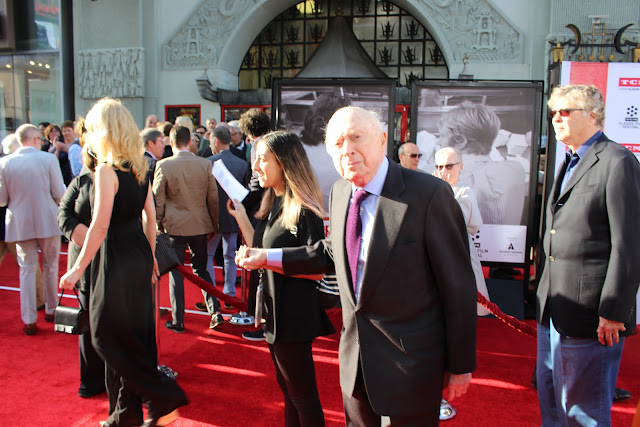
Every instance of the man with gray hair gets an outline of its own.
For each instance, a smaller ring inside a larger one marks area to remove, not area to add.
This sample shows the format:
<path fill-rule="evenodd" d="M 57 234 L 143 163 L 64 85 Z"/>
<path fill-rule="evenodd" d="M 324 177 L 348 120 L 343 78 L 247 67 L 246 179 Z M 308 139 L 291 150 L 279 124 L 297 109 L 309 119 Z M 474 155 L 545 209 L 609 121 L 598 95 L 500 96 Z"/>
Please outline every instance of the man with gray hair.
<path fill-rule="evenodd" d="M 237 241 L 239 228 L 235 218 L 228 213 L 227 206 L 228 196 L 218 183 L 219 217 L 218 233 L 208 243 L 207 269 L 212 277 L 214 277 L 213 260 L 216 250 L 221 240 L 223 245 L 224 269 L 224 285 L 223 292 L 227 295 L 235 297 L 236 293 L 236 287 L 237 267 L 234 259 L 237 246 Z M 213 130 L 213 139 L 211 143 L 211 149 L 216 154 L 208 158 L 213 163 L 220 160 L 239 183 L 246 187 L 249 182 L 251 175 L 247 162 L 238 158 L 231 153 L 230 148 L 232 138 L 228 129 L 220 125 Z M 203 291 L 206 300 L 211 300 L 211 296 Z M 226 310 L 233 307 L 225 303 Z M 207 303 L 207 307 L 211 307 L 211 303 Z"/>
<path fill-rule="evenodd" d="M 401 166 L 413 170 L 418 170 L 418 165 L 422 155 L 420 152 L 420 150 L 416 144 L 410 142 L 406 142 L 399 146 L 398 154 Z"/>
<path fill-rule="evenodd" d="M 239 121 L 235 120 L 228 123 L 231 136 L 230 152 L 239 158 L 245 161 L 250 164 L 251 162 L 251 144 L 247 143 L 243 138 L 244 134 L 240 128 Z"/>
<path fill-rule="evenodd" d="M 54 310 L 57 305 L 57 293 L 59 258 L 61 235 L 57 222 L 57 206 L 64 193 L 65 188 L 57 159 L 52 154 L 40 151 L 43 142 L 39 129 L 31 124 L 23 124 L 15 131 L 20 147 L 15 153 L 0 160 L 0 206 L 7 206 L 5 242 L 16 242 L 17 259 L 20 269 L 20 296 L 21 316 L 24 323 L 23 332 L 29 336 L 37 332 L 36 289 L 36 274 L 38 266 L 38 247 L 41 251 L 43 260 L 43 281 L 45 305 L 45 321 L 54 322 Z"/>
<path fill-rule="evenodd" d="M 601 93 L 595 86 L 570 85 L 554 88 L 548 103 L 556 138 L 568 146 L 565 161 L 556 177 L 547 203 L 546 224 L 543 246 L 547 257 L 537 290 L 538 347 L 537 352 L 537 388 L 543 425 L 611 425 L 611 408 L 625 337 L 633 332 L 635 325 L 635 302 L 640 280 L 640 229 L 637 225 L 637 216 L 640 209 L 640 166 L 635 156 L 626 148 L 608 139 L 603 133 L 605 104 Z"/>

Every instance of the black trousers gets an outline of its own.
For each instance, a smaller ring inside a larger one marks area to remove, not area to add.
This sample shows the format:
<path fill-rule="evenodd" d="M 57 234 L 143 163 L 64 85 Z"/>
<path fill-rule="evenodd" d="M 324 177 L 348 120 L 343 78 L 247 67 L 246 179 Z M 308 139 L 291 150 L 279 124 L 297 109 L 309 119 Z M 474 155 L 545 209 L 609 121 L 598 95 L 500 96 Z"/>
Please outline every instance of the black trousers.
<path fill-rule="evenodd" d="M 371 405 L 362 375 L 361 368 L 359 367 L 353 394 L 351 397 L 343 393 L 343 403 L 345 414 L 345 424 L 350 427 L 373 426 L 416 427 L 435 426 L 439 426 L 439 415 L 440 401 L 434 402 L 429 402 L 425 401 L 421 405 L 423 412 L 415 415 L 399 416 L 383 416 L 375 412 Z M 393 384 L 389 384 L 390 389 L 393 389 Z"/>
<path fill-rule="evenodd" d="M 285 427 L 301 426 L 310 427 L 325 425 L 324 418 L 316 383 L 315 368 L 312 356 L 312 341 L 307 342 L 283 343 L 269 344 L 269 349 L 276 371 L 276 378 L 284 396 L 285 420 Z"/>
<path fill-rule="evenodd" d="M 175 252 L 180 260 L 184 260 L 185 252 L 188 245 L 190 251 L 192 267 L 194 274 L 206 281 L 213 284 L 213 280 L 206 268 L 207 258 L 207 235 L 183 236 L 177 236 L 171 235 L 171 242 Z M 169 284 L 170 292 L 170 297 L 172 308 L 173 323 L 180 324 L 184 322 L 185 303 L 184 284 L 184 278 L 182 274 L 176 270 L 171 270 Z M 213 303 L 212 311 L 216 313 L 220 311 L 219 301 L 212 297 Z"/>
<path fill-rule="evenodd" d="M 80 388 L 79 386 L 79 392 L 85 392 L 93 394 L 99 393 L 105 390 L 105 366 L 104 362 L 96 352 L 91 342 L 91 330 L 79 335 Z M 80 290 L 78 294 L 78 298 L 82 306 L 85 310 L 89 310 L 90 290 Z"/>

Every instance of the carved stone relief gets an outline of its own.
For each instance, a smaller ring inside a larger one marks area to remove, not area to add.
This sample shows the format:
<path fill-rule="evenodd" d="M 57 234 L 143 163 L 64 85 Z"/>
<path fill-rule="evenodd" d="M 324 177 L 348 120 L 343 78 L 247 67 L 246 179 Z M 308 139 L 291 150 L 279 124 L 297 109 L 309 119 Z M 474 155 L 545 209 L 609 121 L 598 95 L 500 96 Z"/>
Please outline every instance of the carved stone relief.
<path fill-rule="evenodd" d="M 418 9 L 422 9 L 424 16 L 428 16 L 432 26 L 436 27 L 443 36 L 441 43 L 449 43 L 455 61 L 461 61 L 465 54 L 470 62 L 523 62 L 522 34 L 495 9 L 489 0 L 415 0 Z M 213 69 L 217 64 L 222 50 L 236 24 L 236 17 L 242 14 L 251 13 L 252 7 L 265 0 L 204 0 L 162 48 L 163 69 Z"/>
<path fill-rule="evenodd" d="M 466 54 L 470 62 L 520 62 L 522 58 L 522 34 L 510 23 L 486 0 L 418 0 L 426 9 L 426 15 L 431 17 L 440 28 L 441 32 L 445 35 L 445 40 L 449 42 L 456 61 L 461 61 Z"/>
<path fill-rule="evenodd" d="M 116 48 L 114 49 L 88 50 L 78 52 L 77 61 L 79 78 L 77 88 L 81 97 L 87 99 L 100 98 L 105 96 L 116 97 L 144 97 L 144 48 Z"/>
<path fill-rule="evenodd" d="M 253 6 L 261 0 L 204 0 L 195 11 L 162 48 L 162 57 L 164 69 L 179 69 L 210 68 L 218 63 L 218 56 L 228 39 L 235 25 L 235 17 L 247 12 Z"/>

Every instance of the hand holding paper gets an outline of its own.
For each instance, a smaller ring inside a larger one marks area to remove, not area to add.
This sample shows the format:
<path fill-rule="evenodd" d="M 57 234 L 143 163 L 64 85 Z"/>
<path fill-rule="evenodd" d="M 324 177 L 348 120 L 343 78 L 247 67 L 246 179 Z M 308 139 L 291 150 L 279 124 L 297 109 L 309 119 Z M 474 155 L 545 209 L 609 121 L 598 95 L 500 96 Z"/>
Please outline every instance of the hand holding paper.
<path fill-rule="evenodd" d="M 239 182 L 236 179 L 229 171 L 224 164 L 222 160 L 218 160 L 213 163 L 212 173 L 222 188 L 231 200 L 237 200 L 242 201 L 248 195 L 249 191 Z"/>

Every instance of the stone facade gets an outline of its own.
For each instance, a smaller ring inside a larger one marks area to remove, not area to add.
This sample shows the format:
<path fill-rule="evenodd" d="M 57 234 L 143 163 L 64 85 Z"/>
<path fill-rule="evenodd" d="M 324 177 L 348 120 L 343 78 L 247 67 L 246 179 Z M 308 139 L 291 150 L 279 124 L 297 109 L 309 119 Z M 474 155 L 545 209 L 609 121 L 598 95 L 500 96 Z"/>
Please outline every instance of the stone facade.
<path fill-rule="evenodd" d="M 94 99 L 106 96 L 130 98 L 144 98 L 144 80 L 145 76 L 144 49 L 140 48 L 118 48 L 116 49 L 86 50 L 77 53 L 77 89 L 81 97 L 87 99 Z"/>
<path fill-rule="evenodd" d="M 170 70 L 185 69 L 195 69 L 212 68 L 218 63 L 219 53 L 230 40 L 232 31 L 237 24 L 238 17 L 249 10 L 259 2 L 259 0 L 204 0 L 174 34 L 172 38 L 162 47 L 162 55 L 163 67 Z"/>

